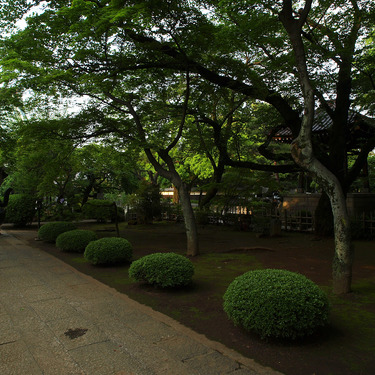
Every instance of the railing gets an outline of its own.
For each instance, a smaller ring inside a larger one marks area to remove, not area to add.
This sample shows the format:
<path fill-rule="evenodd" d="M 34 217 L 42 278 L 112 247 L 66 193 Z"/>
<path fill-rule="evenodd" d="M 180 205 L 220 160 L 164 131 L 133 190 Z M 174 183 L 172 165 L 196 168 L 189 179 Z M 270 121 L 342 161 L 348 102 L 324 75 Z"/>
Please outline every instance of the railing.
<path fill-rule="evenodd" d="M 363 238 L 374 238 L 375 236 L 375 214 L 374 210 L 369 212 L 363 213 L 355 215 L 352 219 L 352 234 L 354 237 Z"/>
<path fill-rule="evenodd" d="M 207 224 L 222 225 L 234 225 L 243 230 L 259 230 L 262 226 L 267 227 L 272 219 L 280 220 L 281 229 L 285 231 L 312 232 L 315 230 L 315 221 L 314 212 L 309 208 L 290 209 L 272 208 L 272 209 L 264 207 L 256 210 L 256 212 L 252 212 L 245 210 L 240 210 L 236 207 L 230 210 L 226 210 L 224 215 L 222 212 L 212 212 L 207 214 L 206 221 Z M 375 238 L 375 211 L 355 215 L 351 219 L 353 237 L 362 238 Z M 164 212 L 161 217 L 165 220 L 182 221 L 183 217 L 181 211 L 176 211 Z M 135 213 L 128 213 L 127 220 L 135 220 L 137 216 Z"/>
<path fill-rule="evenodd" d="M 286 210 L 275 208 L 275 209 L 263 211 L 263 215 L 271 219 L 276 219 L 280 220 L 282 229 L 288 231 L 296 231 L 309 232 L 314 231 L 315 226 L 314 215 L 308 210 L 294 210 L 290 209 Z"/>

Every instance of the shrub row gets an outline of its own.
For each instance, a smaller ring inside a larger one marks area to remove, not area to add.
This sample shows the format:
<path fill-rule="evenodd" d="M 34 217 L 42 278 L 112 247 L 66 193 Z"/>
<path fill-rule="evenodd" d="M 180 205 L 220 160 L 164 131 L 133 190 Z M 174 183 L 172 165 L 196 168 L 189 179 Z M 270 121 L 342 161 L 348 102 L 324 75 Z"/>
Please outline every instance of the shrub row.
<path fill-rule="evenodd" d="M 223 297 L 224 301 L 223 307 L 229 318 L 237 325 L 264 338 L 295 339 L 313 334 L 317 329 L 324 326 L 328 323 L 329 311 L 329 305 L 327 296 L 315 283 L 300 274 L 284 270 L 268 269 L 248 272 L 236 278 L 228 287 Z M 130 262 L 132 258 L 132 246 L 126 239 L 114 237 L 97 239 L 93 231 L 72 229 L 72 223 L 59 222 L 47 224 L 41 227 L 38 233 L 39 238 L 49 241 L 56 239 L 56 244 L 58 248 L 64 251 L 84 252 L 84 257 L 94 265 L 105 265 L 126 262 Z M 153 253 L 132 262 L 129 269 L 129 275 L 132 279 L 165 288 L 181 287 L 191 284 L 194 271 L 194 267 L 191 261 L 184 256 L 173 253 Z"/>
<path fill-rule="evenodd" d="M 132 257 L 132 246 L 126 239 L 114 237 L 98 239 L 95 232 L 90 230 L 79 230 L 73 223 L 67 222 L 56 222 L 43 225 L 38 232 L 38 238 L 48 242 L 56 242 L 56 246 L 63 251 L 84 253 L 84 257 L 92 263 L 96 265 L 101 264 L 111 264 L 130 261 Z"/>

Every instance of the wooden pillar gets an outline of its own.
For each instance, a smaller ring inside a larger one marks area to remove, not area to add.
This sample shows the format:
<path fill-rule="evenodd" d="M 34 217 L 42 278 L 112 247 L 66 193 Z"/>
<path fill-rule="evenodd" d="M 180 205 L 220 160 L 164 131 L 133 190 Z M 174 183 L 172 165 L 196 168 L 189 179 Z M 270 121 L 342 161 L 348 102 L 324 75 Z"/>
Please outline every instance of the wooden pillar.
<path fill-rule="evenodd" d="M 174 204 L 178 204 L 179 202 L 179 194 L 177 189 L 174 185 L 173 187 L 173 202 Z"/>

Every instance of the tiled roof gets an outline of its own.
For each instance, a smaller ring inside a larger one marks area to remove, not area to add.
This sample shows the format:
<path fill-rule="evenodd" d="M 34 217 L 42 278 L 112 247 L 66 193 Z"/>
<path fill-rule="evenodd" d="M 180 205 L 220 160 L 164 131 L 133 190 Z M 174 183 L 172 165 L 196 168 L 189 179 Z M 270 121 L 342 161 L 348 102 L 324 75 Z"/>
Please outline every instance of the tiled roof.
<path fill-rule="evenodd" d="M 354 143 L 360 142 L 360 139 L 367 138 L 370 136 L 375 136 L 375 119 L 370 118 L 355 112 L 351 111 L 348 118 L 349 128 L 348 140 L 354 147 L 353 141 L 355 141 Z M 315 120 L 312 129 L 314 135 L 324 137 L 328 136 L 328 131 L 332 125 L 332 119 L 326 112 L 322 110 L 316 112 Z M 273 138 L 276 142 L 290 143 L 293 139 L 292 131 L 288 126 L 278 131 Z"/>

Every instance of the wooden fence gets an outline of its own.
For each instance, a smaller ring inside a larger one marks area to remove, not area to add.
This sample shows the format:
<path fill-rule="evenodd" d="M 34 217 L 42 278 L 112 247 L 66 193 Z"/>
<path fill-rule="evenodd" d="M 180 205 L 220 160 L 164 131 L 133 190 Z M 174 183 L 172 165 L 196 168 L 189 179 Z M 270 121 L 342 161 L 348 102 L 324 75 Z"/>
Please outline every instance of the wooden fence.
<path fill-rule="evenodd" d="M 272 210 L 264 210 L 263 215 L 268 218 L 280 220 L 282 230 L 290 231 L 311 232 L 315 230 L 315 220 L 314 213 L 312 213 L 308 210 L 274 209 Z M 375 211 L 371 211 L 351 216 L 352 232 L 354 237 L 358 237 L 375 238 Z"/>
<path fill-rule="evenodd" d="M 263 208 L 251 213 L 246 210 L 238 210 L 238 208 L 228 211 L 224 214 L 220 212 L 212 212 L 207 214 L 206 223 L 217 225 L 234 225 L 243 230 L 258 230 L 263 226 L 269 226 L 270 221 L 273 219 L 279 220 L 281 225 L 281 229 L 285 231 L 314 232 L 315 228 L 315 220 L 314 213 L 308 208 L 305 209 L 301 207 L 297 209 L 267 208 Z M 353 237 L 364 238 L 375 238 L 375 211 L 363 213 L 351 217 Z M 182 212 L 163 212 L 162 219 L 167 220 L 182 221 Z M 138 216 L 134 213 L 128 213 L 127 220 L 136 220 Z"/>
<path fill-rule="evenodd" d="M 271 210 L 264 210 L 263 215 L 271 219 L 276 219 L 280 220 L 281 224 L 281 229 L 288 231 L 294 231 L 309 232 L 314 231 L 315 225 L 314 215 L 310 211 L 306 210 L 291 210 L 293 209 L 286 210 L 276 208 Z"/>
<path fill-rule="evenodd" d="M 368 212 L 364 212 L 360 214 L 355 215 L 352 219 L 352 233 L 354 237 L 365 238 L 375 238 L 375 211 L 372 211 Z"/>

